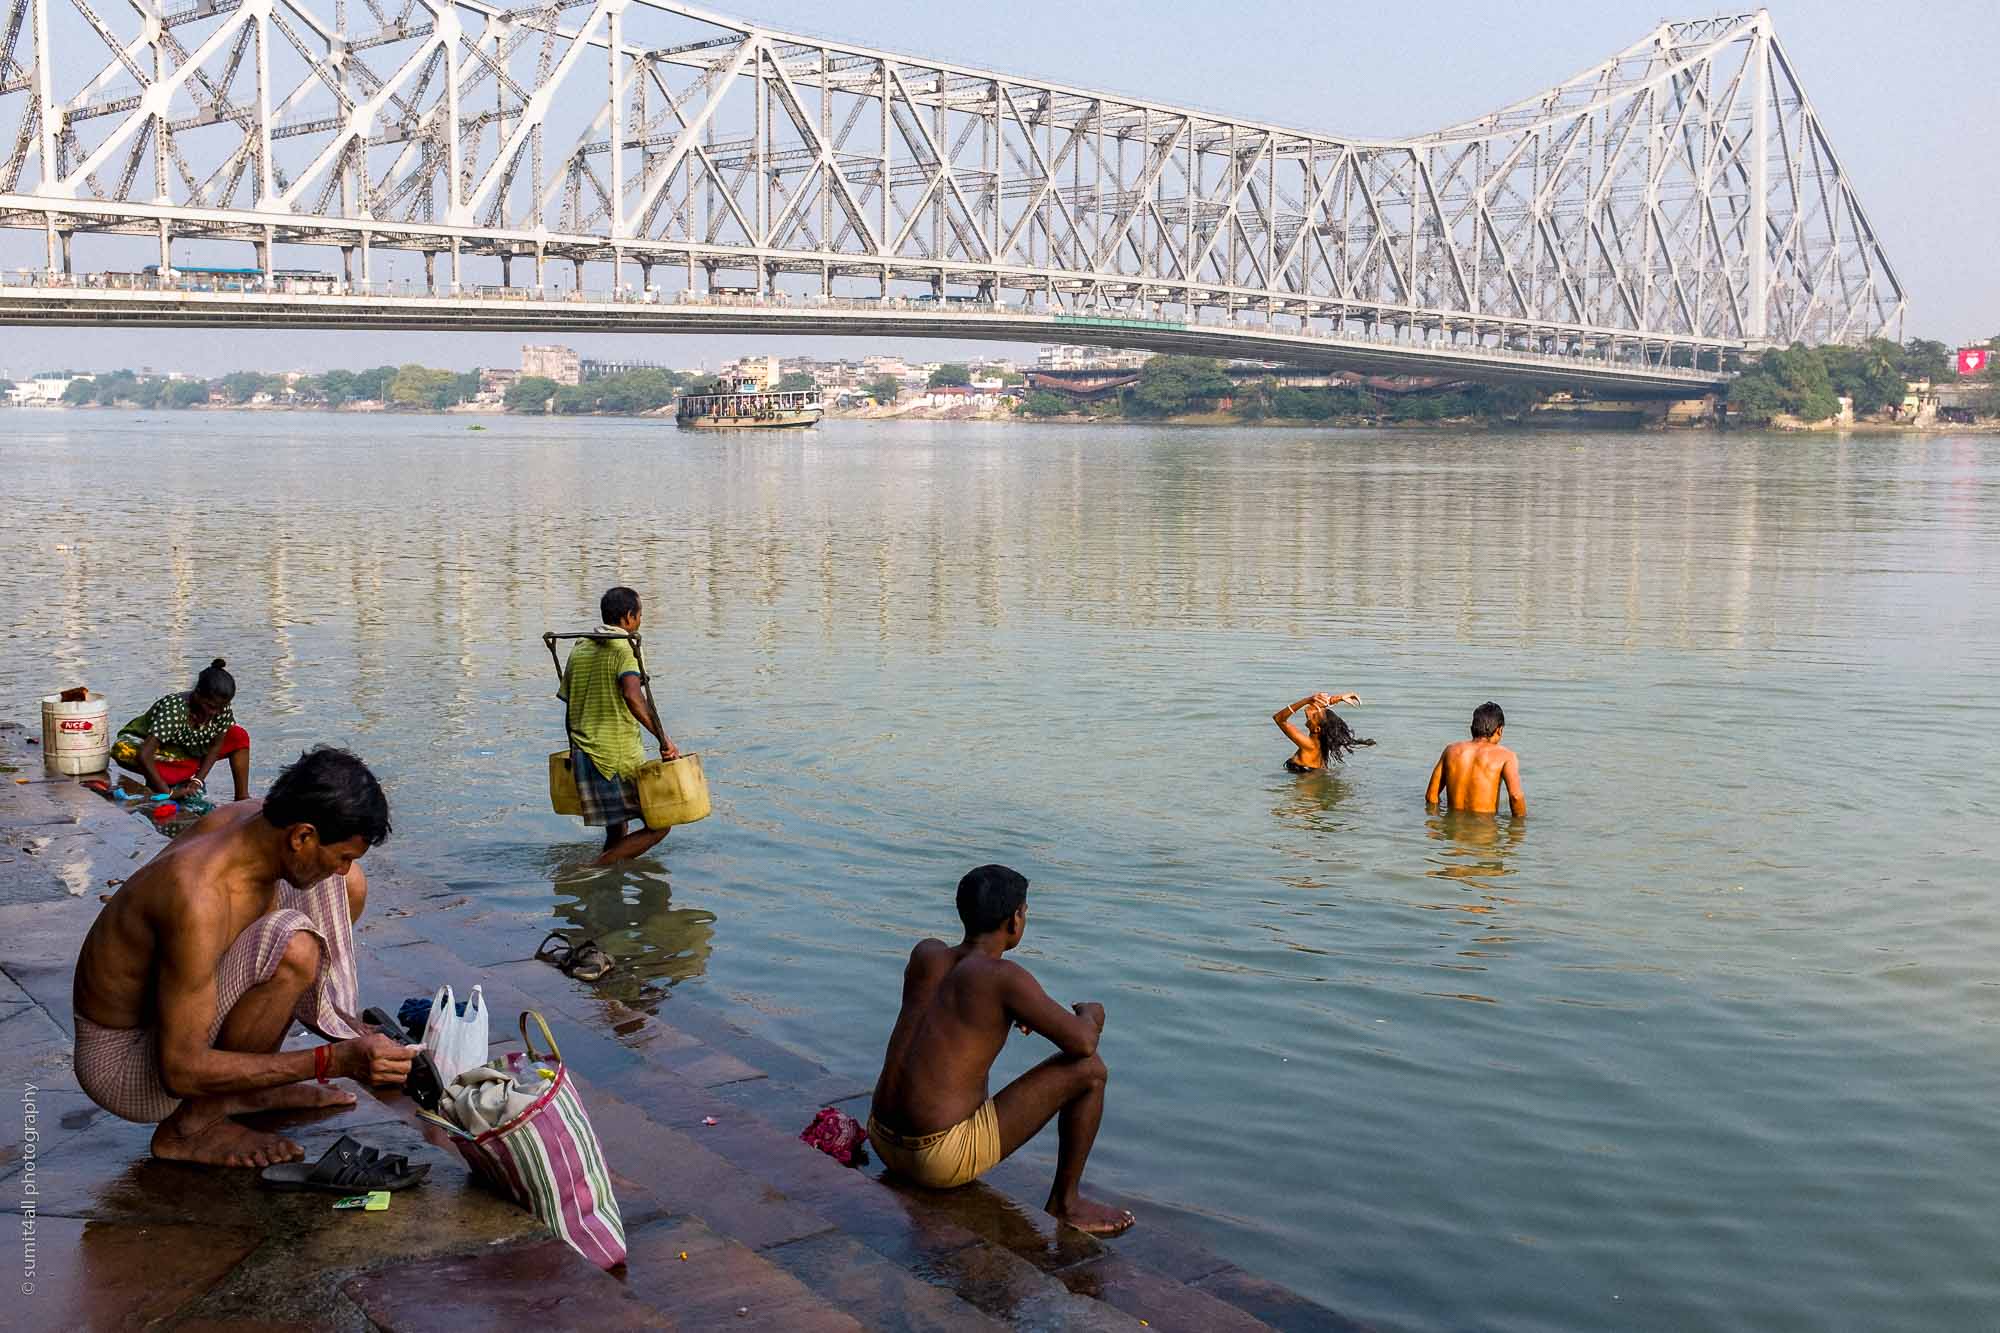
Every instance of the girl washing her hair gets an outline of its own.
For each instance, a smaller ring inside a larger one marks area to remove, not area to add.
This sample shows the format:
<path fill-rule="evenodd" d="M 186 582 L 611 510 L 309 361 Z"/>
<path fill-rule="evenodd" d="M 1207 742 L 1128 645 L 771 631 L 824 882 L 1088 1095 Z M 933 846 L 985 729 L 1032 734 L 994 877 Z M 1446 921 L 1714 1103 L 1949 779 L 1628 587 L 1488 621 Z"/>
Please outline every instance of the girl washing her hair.
<path fill-rule="evenodd" d="M 1272 720 L 1297 748 L 1293 756 L 1284 761 L 1286 768 L 1295 773 L 1307 773 L 1324 770 L 1332 763 L 1341 762 L 1353 749 L 1376 744 L 1372 739 L 1359 738 L 1334 708 L 1341 703 L 1360 704 L 1360 696 L 1352 693 L 1337 695 L 1319 692 L 1280 709 L 1272 715 Z M 1302 730 L 1292 719 L 1301 709 L 1305 712 L 1307 726 Z"/>
<path fill-rule="evenodd" d="M 231 707 L 237 688 L 221 657 L 199 673 L 192 691 L 166 695 L 121 728 L 112 748 L 112 758 L 121 766 L 144 778 L 153 793 L 185 793 L 204 786 L 213 764 L 227 757 L 237 801 L 248 799 L 250 737 L 236 722 Z"/>

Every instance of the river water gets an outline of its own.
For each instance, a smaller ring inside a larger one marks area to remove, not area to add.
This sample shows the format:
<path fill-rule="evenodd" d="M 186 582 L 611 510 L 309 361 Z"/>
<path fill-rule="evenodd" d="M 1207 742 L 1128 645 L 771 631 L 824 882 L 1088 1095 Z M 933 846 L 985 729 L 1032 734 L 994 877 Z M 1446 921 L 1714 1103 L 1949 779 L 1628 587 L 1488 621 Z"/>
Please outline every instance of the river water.
<path fill-rule="evenodd" d="M 446 880 L 464 901 L 443 917 L 465 956 L 523 957 L 550 925 L 585 925 L 628 962 L 618 993 L 644 1005 L 726 1004 L 768 1036 L 864 1081 L 873 1075 L 913 939 L 953 932 L 952 884 L 973 863 L 1008 861 L 1034 880 L 1025 961 L 1059 999 L 1104 1001 L 1113 1085 L 1091 1177 L 1140 1198 L 1246 1266 L 1386 1329 L 1976 1328 L 2000 1309 L 2000 1181 L 1989 1152 L 2000 1065 L 1994 720 L 2000 701 L 2000 438 L 1406 433 L 837 423 L 789 437 L 694 437 L 642 422 L 18 412 L 0 416 L 0 586 L 8 611 L 0 680 L 7 715 L 32 722 L 34 695 L 87 679 L 124 718 L 219 654 L 231 660 L 263 783 L 282 755 L 323 739 L 359 749 L 391 788 L 395 861 Z M 586 627 L 612 581 L 647 598 L 646 638 L 670 732 L 706 758 L 717 812 L 629 870 L 589 873 L 581 825 L 546 812 L 543 756 L 562 742 L 542 630 Z M 1429 817 L 1420 799 L 1429 765 L 1487 697 L 1505 706 L 1533 812 L 1522 822 Z M 1332 775 L 1292 777 L 1270 711 L 1314 689 L 1359 691 L 1356 728 L 1379 742 Z M 1017 1037 L 1003 1073 L 1041 1053 Z"/>

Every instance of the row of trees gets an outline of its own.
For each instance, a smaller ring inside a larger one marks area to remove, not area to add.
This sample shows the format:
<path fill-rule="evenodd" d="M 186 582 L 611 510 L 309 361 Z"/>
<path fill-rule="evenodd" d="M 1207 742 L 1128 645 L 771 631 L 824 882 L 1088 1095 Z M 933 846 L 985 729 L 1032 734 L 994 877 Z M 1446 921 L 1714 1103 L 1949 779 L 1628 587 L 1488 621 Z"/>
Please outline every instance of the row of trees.
<path fill-rule="evenodd" d="M 286 404 L 338 407 L 350 402 L 379 401 L 394 408 L 439 410 L 472 400 L 480 390 L 478 372 L 453 372 L 411 364 L 358 371 L 334 370 L 323 375 L 292 378 L 254 371 L 236 371 L 212 381 L 141 376 L 128 369 L 71 380 L 62 398 L 69 406 L 98 405 L 151 409 L 160 407 L 183 408 L 205 405 L 216 399 L 235 405 L 251 404 L 261 396 Z"/>
<path fill-rule="evenodd" d="M 1927 381 L 1933 384 L 1971 384 L 1985 391 L 1973 404 L 1981 416 L 2000 416 L 2000 334 L 1983 344 L 1990 353 L 1984 372 L 1968 381 L 1958 375 L 1954 347 L 1934 340 L 1913 339 L 1901 345 L 1880 338 L 1859 346 L 1793 347 L 1765 354 L 1756 366 L 1733 382 L 1727 396 L 1732 419 L 1763 425 L 1782 413 L 1809 422 L 1823 421 L 1839 412 L 1839 397 L 1850 397 L 1857 416 L 1869 416 L 1903 404 L 1911 381 Z"/>
<path fill-rule="evenodd" d="M 63 392 L 63 403 L 72 406 L 99 404 L 108 406 L 125 405 L 145 409 L 164 407 L 183 408 L 206 403 L 211 395 L 206 382 L 195 380 L 170 380 L 158 377 L 141 377 L 126 369 L 110 374 L 86 379 L 72 379 Z"/>
<path fill-rule="evenodd" d="M 1222 362 L 1208 358 L 1162 355 L 1148 360 L 1140 370 L 1138 383 L 1117 400 L 1106 400 L 1083 409 L 1088 415 L 1157 418 L 1216 411 L 1227 399 L 1232 413 L 1248 421 L 1275 418 L 1300 420 L 1419 421 L 1516 416 L 1534 406 L 1541 396 L 1531 390 L 1476 387 L 1454 392 L 1386 396 L 1361 388 L 1303 388 L 1280 386 L 1273 377 L 1243 384 L 1232 380 Z M 1020 409 L 1027 416 L 1052 416 L 1078 412 L 1075 401 L 1044 389 L 1029 394 Z"/>
<path fill-rule="evenodd" d="M 635 414 L 666 408 L 693 377 L 680 372 L 655 369 L 643 369 L 570 386 L 559 385 L 546 377 L 523 377 L 508 388 L 504 401 L 509 411 L 528 415 Z"/>
<path fill-rule="evenodd" d="M 1816 423 L 1839 414 L 1841 397 L 1850 398 L 1856 416 L 1872 416 L 1903 405 L 1912 379 L 1946 384 L 1957 379 L 1955 349 L 1935 340 L 1913 339 L 1901 345 L 1889 340 L 1875 339 L 1861 345 L 1809 347 L 1801 344 L 1765 353 L 1756 364 L 1732 382 L 1727 397 L 1731 418 L 1750 424 L 1764 424 L 1781 414 Z M 1990 344 L 2000 350 L 2000 337 Z"/>

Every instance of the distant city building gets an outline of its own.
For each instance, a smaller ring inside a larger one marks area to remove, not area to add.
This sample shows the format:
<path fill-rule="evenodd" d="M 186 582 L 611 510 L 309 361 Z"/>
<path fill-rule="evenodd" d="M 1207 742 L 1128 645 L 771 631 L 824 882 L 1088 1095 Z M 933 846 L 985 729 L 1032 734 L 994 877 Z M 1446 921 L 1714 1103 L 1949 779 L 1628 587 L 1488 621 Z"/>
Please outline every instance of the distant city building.
<path fill-rule="evenodd" d="M 656 362 L 632 359 L 607 360 L 590 358 L 584 358 L 579 361 L 580 376 L 583 383 L 644 370 L 668 371 L 672 368 Z"/>
<path fill-rule="evenodd" d="M 59 377 L 43 376 L 8 385 L 5 396 L 7 405 L 21 407 L 52 407 L 62 405 L 64 392 L 75 378 L 90 379 L 90 376 L 65 376 Z"/>
<path fill-rule="evenodd" d="M 877 355 L 864 358 L 861 364 L 863 378 L 871 381 L 885 375 L 903 382 L 923 378 L 921 374 L 915 373 L 903 358 L 890 356 Z"/>
<path fill-rule="evenodd" d="M 1136 370 L 1150 360 L 1154 353 L 1095 345 L 1051 345 L 1040 348 L 1035 368 L 1043 370 L 1116 369 Z"/>
<path fill-rule="evenodd" d="M 773 356 L 741 358 L 725 371 L 727 377 L 738 380 L 748 379 L 757 381 L 762 387 L 769 389 L 779 383 L 783 376 L 780 358 Z"/>
<path fill-rule="evenodd" d="M 501 398 L 521 377 L 521 371 L 504 368 L 487 368 L 480 371 L 479 395 L 483 398 Z"/>
<path fill-rule="evenodd" d="M 575 349 L 566 346 L 552 345 L 524 345 L 522 349 L 522 363 L 520 373 L 523 378 L 540 377 L 550 379 L 559 385 L 574 386 L 582 382 L 582 363 Z"/>

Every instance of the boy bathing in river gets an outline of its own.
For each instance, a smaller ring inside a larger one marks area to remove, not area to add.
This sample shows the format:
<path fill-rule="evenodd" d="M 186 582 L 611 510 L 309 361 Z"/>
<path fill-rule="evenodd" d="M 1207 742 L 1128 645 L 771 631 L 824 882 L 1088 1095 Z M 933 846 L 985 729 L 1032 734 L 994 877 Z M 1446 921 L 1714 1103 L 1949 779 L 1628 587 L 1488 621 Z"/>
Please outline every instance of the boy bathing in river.
<path fill-rule="evenodd" d="M 1033 1137 L 1053 1118 L 1058 1119 L 1058 1162 L 1045 1209 L 1059 1220 L 1094 1235 L 1117 1235 L 1134 1225 L 1133 1214 L 1086 1199 L 1080 1192 L 1080 1179 L 1102 1117 L 1107 1070 L 1096 1049 L 1106 1018 L 1102 1005 L 1082 1002 L 1066 1009 L 1049 997 L 1027 970 L 1002 956 L 1019 944 L 1025 929 L 1027 879 L 1008 867 L 987 864 L 970 871 L 957 886 L 957 906 L 966 937 L 955 947 L 933 937 L 915 946 L 905 973 L 901 1008 L 873 1097 L 868 1133 L 889 1171 L 928 1188 L 953 1188 L 972 1182 Z M 1059 1050 L 992 1097 L 987 1092 L 990 1069 L 1014 1027 L 1044 1036 Z"/>
<path fill-rule="evenodd" d="M 354 1094 L 325 1085 L 336 1075 L 388 1086 L 403 1083 L 416 1049 L 358 1028 L 352 925 L 365 904 L 367 884 L 357 860 L 390 831 L 386 799 L 363 761 L 344 751 L 320 747 L 281 773 L 263 801 L 230 804 L 204 817 L 132 876 L 99 915 L 83 944 L 74 979 L 75 1071 L 80 1087 L 96 1104 L 129 1121 L 158 1124 L 150 1148 L 159 1157 L 212 1165 L 258 1168 L 303 1157 L 297 1143 L 238 1124 L 232 1116 L 258 1111 L 352 1105 Z M 278 1049 L 296 1018 L 334 1044 L 290 1051 Z"/>
<path fill-rule="evenodd" d="M 1471 739 L 1454 743 L 1443 750 L 1430 776 L 1425 797 L 1427 804 L 1470 813 L 1497 813 L 1500 786 L 1504 780 L 1513 816 L 1525 816 L 1526 806 L 1516 754 L 1502 744 L 1505 720 L 1501 706 L 1489 701 L 1476 708 L 1471 724 Z"/>

